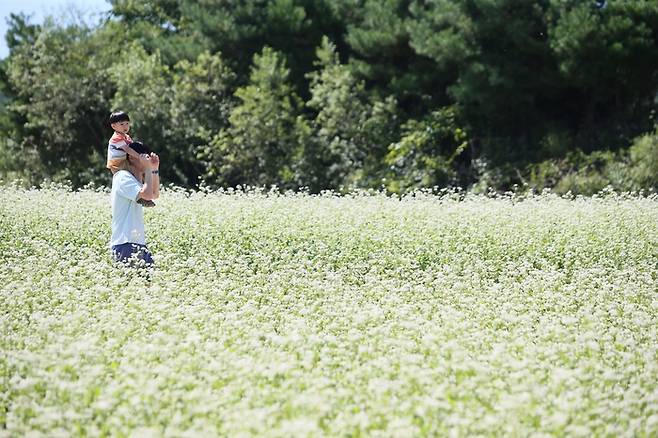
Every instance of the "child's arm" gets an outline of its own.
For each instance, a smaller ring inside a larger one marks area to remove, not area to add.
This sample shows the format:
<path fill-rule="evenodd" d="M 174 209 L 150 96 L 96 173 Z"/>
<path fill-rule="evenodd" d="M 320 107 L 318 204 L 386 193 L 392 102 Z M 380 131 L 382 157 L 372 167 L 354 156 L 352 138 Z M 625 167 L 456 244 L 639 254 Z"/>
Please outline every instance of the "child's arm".
<path fill-rule="evenodd" d="M 130 147 L 129 145 L 125 144 L 117 148 L 123 150 L 127 154 L 132 157 L 138 160 L 139 158 L 139 154 Z"/>

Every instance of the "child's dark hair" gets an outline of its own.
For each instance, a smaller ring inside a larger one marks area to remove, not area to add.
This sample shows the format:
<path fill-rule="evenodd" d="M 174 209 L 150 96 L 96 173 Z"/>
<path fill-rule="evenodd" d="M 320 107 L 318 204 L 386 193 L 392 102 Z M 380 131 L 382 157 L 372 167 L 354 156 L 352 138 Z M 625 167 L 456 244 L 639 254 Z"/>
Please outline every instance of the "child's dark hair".
<path fill-rule="evenodd" d="M 110 124 L 119 123 L 117 122 L 126 121 L 130 121 L 128 114 L 122 111 L 117 111 L 115 112 L 114 112 L 110 115 L 109 120 Z"/>

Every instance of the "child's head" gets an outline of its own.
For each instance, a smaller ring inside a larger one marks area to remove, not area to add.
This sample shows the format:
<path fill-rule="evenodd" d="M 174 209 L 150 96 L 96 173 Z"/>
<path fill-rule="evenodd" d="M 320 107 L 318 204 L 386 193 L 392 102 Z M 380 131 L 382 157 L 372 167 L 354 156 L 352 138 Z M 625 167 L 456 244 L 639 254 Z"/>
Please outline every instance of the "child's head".
<path fill-rule="evenodd" d="M 111 126 L 114 131 L 124 134 L 127 134 L 130 129 L 130 119 L 127 113 L 120 111 L 116 111 L 111 114 L 109 120 Z"/>

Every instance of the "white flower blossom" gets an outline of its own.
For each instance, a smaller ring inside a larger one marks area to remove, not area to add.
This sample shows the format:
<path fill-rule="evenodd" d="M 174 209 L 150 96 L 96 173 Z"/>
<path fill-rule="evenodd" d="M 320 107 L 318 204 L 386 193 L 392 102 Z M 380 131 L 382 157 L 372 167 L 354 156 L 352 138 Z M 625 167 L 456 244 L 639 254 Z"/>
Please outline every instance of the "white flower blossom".
<path fill-rule="evenodd" d="M 0 349 L 0 436 L 275 436 L 537 436 L 658 436 L 658 252 L 658 197 L 608 193 L 590 198 L 565 199 L 549 193 L 524 196 L 431 195 L 421 192 L 397 198 L 376 194 L 280 194 L 255 189 L 190 192 L 163 188 L 157 208 L 145 212 L 147 239 L 157 265 L 148 278 L 139 271 L 114 266 L 108 254 L 110 216 L 108 192 L 51 187 L 40 190 L 0 187 Z"/>

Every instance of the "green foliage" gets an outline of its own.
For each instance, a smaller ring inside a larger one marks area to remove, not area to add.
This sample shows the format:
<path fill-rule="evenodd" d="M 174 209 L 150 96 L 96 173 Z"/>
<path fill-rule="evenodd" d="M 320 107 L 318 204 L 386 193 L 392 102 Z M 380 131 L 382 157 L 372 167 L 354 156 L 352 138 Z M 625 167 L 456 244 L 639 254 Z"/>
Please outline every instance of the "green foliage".
<path fill-rule="evenodd" d="M 14 110 L 12 104 L 16 99 L 16 91 L 10 82 L 8 75 L 9 59 L 0 60 L 0 179 L 7 181 L 15 181 L 22 180 L 25 185 L 32 185 L 48 173 L 44 168 L 36 150 L 32 148 L 21 147 L 21 139 L 26 137 L 29 131 L 25 129 L 26 119 Z M 15 35 L 11 38 L 24 38 Z M 12 26 L 11 31 L 16 30 Z"/>
<path fill-rule="evenodd" d="M 581 147 L 590 149 L 604 143 L 609 147 L 625 145 L 619 142 L 629 133 L 650 129 L 651 123 L 646 115 L 655 105 L 654 98 L 658 81 L 655 70 L 658 63 L 658 54 L 655 49 L 658 44 L 658 3 L 639 0 L 627 1 L 610 1 L 605 9 L 594 9 L 590 2 L 570 1 L 552 1 L 549 22 L 550 43 L 559 69 L 561 79 L 570 85 L 572 93 L 564 110 L 564 115 L 581 124 L 578 139 Z M 611 125 L 606 130 L 600 127 L 606 125 Z"/>
<path fill-rule="evenodd" d="M 632 190 L 651 189 L 658 192 L 658 129 L 652 134 L 644 135 L 635 140 L 629 151 L 628 158 L 631 172 L 630 177 L 631 184 L 628 188 Z"/>
<path fill-rule="evenodd" d="M 457 73 L 449 85 L 449 92 L 459 106 L 470 131 L 480 139 L 480 150 L 496 165 L 511 161 L 532 161 L 544 158 L 551 153 L 540 148 L 547 136 L 568 134 L 573 140 L 568 149 L 579 147 L 585 150 L 620 147 L 625 140 L 649 129 L 649 113 L 657 87 L 658 56 L 655 51 L 658 23 L 655 4 L 643 1 L 613 2 L 606 9 L 596 9 L 593 2 L 576 1 L 530 2 L 506 0 L 462 2 L 446 0 L 426 1 L 411 4 L 412 18 L 409 25 L 411 44 L 418 52 L 431 57 L 442 72 L 453 70 Z"/>
<path fill-rule="evenodd" d="M 348 66 L 340 63 L 335 45 L 325 38 L 317 51 L 317 70 L 308 75 L 311 80 L 311 97 L 306 105 L 317 113 L 311 122 L 312 134 L 306 140 L 305 158 L 308 168 L 314 170 L 310 185 L 312 189 L 325 187 L 335 189 L 343 185 L 355 187 L 371 185 L 376 179 L 377 169 L 385 152 L 385 146 L 393 140 L 395 135 L 395 101 L 391 99 L 371 102 L 365 89 L 365 84 L 356 78 Z"/>
<path fill-rule="evenodd" d="M 203 41 L 205 46 L 211 50 L 221 52 L 231 68 L 242 78 L 247 78 L 253 56 L 267 46 L 280 53 L 285 53 L 287 64 L 290 69 L 290 81 L 298 93 L 306 90 L 304 76 L 312 67 L 314 50 L 323 34 L 331 35 L 336 32 L 337 23 L 328 9 L 328 1 L 322 0 L 230 0 L 218 2 L 213 0 L 184 0 L 180 2 L 180 18 L 173 21 L 177 37 L 187 36 L 198 41 Z"/>
<path fill-rule="evenodd" d="M 175 159 L 188 167 L 183 175 L 202 175 L 208 165 L 201 160 L 206 147 L 221 131 L 229 126 L 228 120 L 235 101 L 232 92 L 237 77 L 228 67 L 220 55 L 203 52 L 194 63 L 184 59 L 175 66 L 173 79 L 171 108 L 167 130 L 170 144 L 178 145 Z"/>
<path fill-rule="evenodd" d="M 533 189 L 538 191 L 548 188 L 553 188 L 557 193 L 564 194 L 568 192 L 575 194 L 591 195 L 599 192 L 612 184 L 608 171 L 618 158 L 617 154 L 607 151 L 598 151 L 587 155 L 580 150 L 569 154 L 564 158 L 557 160 L 549 160 L 530 166 L 528 183 Z"/>
<path fill-rule="evenodd" d="M 34 44 L 41 30 L 41 26 L 30 23 L 29 17 L 24 14 L 16 14 L 10 13 L 8 20 L 6 18 L 8 30 L 4 36 L 7 46 L 11 51 L 29 47 Z"/>
<path fill-rule="evenodd" d="M 549 160 L 530 166 L 528 170 L 528 183 L 534 190 L 541 190 L 545 188 L 553 188 L 558 193 L 568 193 L 590 195 L 597 193 L 607 187 L 617 191 L 630 191 L 651 190 L 656 191 L 658 187 L 658 131 L 636 138 L 631 147 L 617 153 L 609 151 L 598 151 L 588 154 L 579 151 L 568 154 L 565 158 Z"/>
<path fill-rule="evenodd" d="M 422 53 L 414 49 L 408 29 L 411 24 L 408 0 L 365 0 L 356 7 L 351 0 L 336 1 L 336 11 L 347 24 L 345 40 L 349 47 L 349 64 L 358 78 L 365 78 L 372 93 L 377 96 L 394 96 L 404 114 L 420 117 L 432 107 L 446 103 L 446 96 L 443 91 L 454 77 L 441 70 Z"/>
<path fill-rule="evenodd" d="M 171 97 L 168 92 L 170 88 L 170 76 L 169 68 L 162 63 L 159 53 L 149 54 L 138 44 L 134 44 L 126 49 L 130 53 L 131 57 L 125 57 L 111 67 L 110 71 L 111 77 L 116 89 L 112 103 L 112 110 L 123 109 L 132 114 L 131 121 L 135 130 L 141 137 L 150 139 L 147 143 L 155 145 L 163 143 L 165 129 L 169 126 L 168 109 L 171 104 Z"/>
<path fill-rule="evenodd" d="M 33 44 L 29 44 L 29 39 L 13 51 L 7 69 L 9 81 L 17 97 L 10 105 L 10 110 L 26 120 L 24 137 L 13 141 L 27 156 L 31 155 L 39 157 L 35 168 L 41 168 L 45 173 L 33 177 L 72 181 L 76 184 L 100 180 L 104 173 L 103 127 L 108 101 L 109 72 L 106 67 L 95 62 L 97 51 L 103 50 L 101 41 L 93 37 L 91 28 L 76 26 L 61 27 L 48 20 L 40 30 Z"/>
<path fill-rule="evenodd" d="M 142 21 L 161 26 L 167 23 L 175 23 L 180 17 L 181 2 L 176 0 L 157 0 L 145 1 L 123 0 L 110 0 L 112 7 L 112 11 L 114 15 L 122 17 L 127 23 L 132 24 Z"/>
<path fill-rule="evenodd" d="M 546 98 L 552 90 L 545 89 L 545 85 L 551 81 L 552 75 L 549 49 L 546 43 L 546 26 L 544 22 L 542 4 L 515 0 L 503 0 L 466 2 L 446 0 L 436 0 L 427 2 L 414 2 L 412 6 L 413 18 L 409 25 L 412 37 L 411 44 L 421 53 L 431 57 L 441 70 L 454 73 L 448 86 L 449 93 L 459 106 L 463 116 L 470 128 L 481 136 L 512 137 L 520 139 L 519 146 L 527 149 L 529 145 L 521 139 L 535 131 Z M 491 158 L 498 158 L 496 150 L 487 142 L 482 142 L 483 152 Z M 542 75 L 538 75 L 535 70 L 536 65 L 543 65 Z"/>
<path fill-rule="evenodd" d="M 237 89 L 235 95 L 240 101 L 231 111 L 229 118 L 229 127 L 214 138 L 208 150 L 207 157 L 209 165 L 207 172 L 208 177 L 232 186 L 242 184 L 289 187 L 295 184 L 294 174 L 291 168 L 292 158 L 298 155 L 300 147 L 297 134 L 299 124 L 304 122 L 297 117 L 301 106 L 301 101 L 294 91 L 289 81 L 289 70 L 286 66 L 283 55 L 266 46 L 261 53 L 254 56 L 249 85 Z"/>
<path fill-rule="evenodd" d="M 475 29 L 475 24 L 461 3 L 449 0 L 434 0 L 425 2 L 413 1 L 410 7 L 412 18 L 407 25 L 410 37 L 410 44 L 418 54 L 430 57 L 436 62 L 437 67 L 445 71 L 460 67 L 474 57 L 477 52 Z"/>
<path fill-rule="evenodd" d="M 468 137 L 464 129 L 459 126 L 457 113 L 453 107 L 446 107 L 433 112 L 427 117 L 419 121 L 411 120 L 405 123 L 402 128 L 402 136 L 401 140 L 390 145 L 385 159 L 390 168 L 390 175 L 386 186 L 389 191 L 398 193 L 417 188 L 454 185 L 458 185 L 458 176 L 455 161 L 464 151 L 468 145 Z"/>
<path fill-rule="evenodd" d="M 54 21 L 32 25 L 27 16 L 11 15 L 6 36 L 11 55 L 0 65 L 0 176 L 5 180 L 20 177 L 38 186 L 43 180 L 70 181 L 76 188 L 90 182 L 107 184 L 109 175 L 103 166 L 109 129 L 106 122 L 109 112 L 119 106 L 135 119 L 134 135 L 155 148 L 163 158 L 163 181 L 190 187 L 202 182 L 217 184 L 277 184 L 291 188 L 306 187 L 313 192 L 344 187 L 380 188 L 383 183 L 397 191 L 454 183 L 476 191 L 507 190 L 528 176 L 519 170 L 537 163 L 571 163 L 580 150 L 586 155 L 602 151 L 618 154 L 608 176 L 594 178 L 586 159 L 574 160 L 584 166 L 579 176 L 566 164 L 553 177 L 552 165 L 536 164 L 538 187 L 569 174 L 587 181 L 566 185 L 595 188 L 612 179 L 620 188 L 652 183 L 651 177 L 625 177 L 632 158 L 625 151 L 634 139 L 652 130 L 658 108 L 658 3 L 644 0 L 609 0 L 602 8 L 593 0 L 549 0 L 538 2 L 519 0 L 112 0 L 110 17 L 92 25 Z M 266 47 L 279 58 L 270 72 L 254 65 L 254 58 L 265 56 Z M 454 138 L 457 127 L 468 134 L 469 153 L 450 158 L 463 142 Z M 436 108 L 450 108 L 460 115 L 453 126 Z M 437 138 L 436 124 L 452 128 Z"/>

